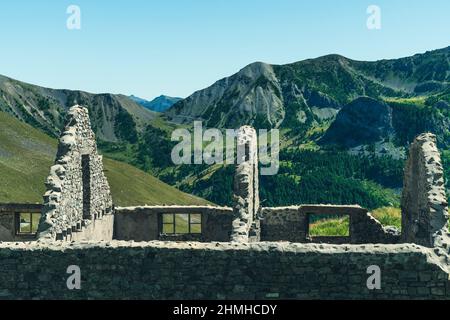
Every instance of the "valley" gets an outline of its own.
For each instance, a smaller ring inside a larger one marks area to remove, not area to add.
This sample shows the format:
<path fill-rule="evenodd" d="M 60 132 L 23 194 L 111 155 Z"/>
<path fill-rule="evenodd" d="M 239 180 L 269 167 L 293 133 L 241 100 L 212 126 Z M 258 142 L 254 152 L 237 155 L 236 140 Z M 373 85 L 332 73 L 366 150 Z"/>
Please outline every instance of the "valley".
<path fill-rule="evenodd" d="M 0 202 L 5 203 L 11 202 L 36 203 L 41 203 L 45 188 L 44 182 L 54 161 L 56 153 L 57 141 L 44 133 L 12 117 L 4 112 L 0 112 L 0 174 L 1 178 L 0 191 Z M 108 178 L 111 188 L 117 206 L 138 205 L 189 204 L 205 205 L 209 202 L 194 196 L 186 194 L 160 181 L 156 178 L 128 164 L 105 158 L 105 173 Z"/>
<path fill-rule="evenodd" d="M 222 79 L 184 99 L 171 100 L 172 106 L 159 113 L 145 108 L 139 98 L 107 94 L 92 94 L 79 91 L 47 89 L 0 76 L 0 110 L 52 137 L 56 137 L 60 131 L 67 108 L 76 101 L 89 109 L 98 144 L 104 155 L 119 162 L 107 161 L 107 165 L 116 167 L 117 178 L 110 178 L 119 182 L 127 177 L 117 173 L 133 170 L 146 175 L 133 194 L 137 195 L 148 184 L 155 184 L 150 175 L 178 189 L 220 205 L 230 205 L 232 201 L 232 180 L 234 167 L 222 165 L 174 165 L 171 160 L 171 151 L 176 144 L 171 138 L 172 131 L 179 128 L 193 130 L 194 120 L 202 121 L 204 129 L 217 128 L 224 133 L 226 129 L 235 129 L 244 124 L 249 124 L 258 129 L 280 129 L 280 169 L 278 175 L 262 177 L 260 192 L 264 207 L 305 203 L 360 204 L 372 210 L 398 207 L 406 148 L 417 134 L 426 131 L 436 134 L 444 163 L 444 171 L 449 172 L 450 153 L 450 47 L 404 58 L 371 62 L 355 61 L 335 54 L 285 65 L 272 65 L 258 62 L 248 65 L 232 76 Z M 48 151 L 37 163 L 52 159 Z M 8 151 L 1 145 L 0 156 L 4 160 Z"/>

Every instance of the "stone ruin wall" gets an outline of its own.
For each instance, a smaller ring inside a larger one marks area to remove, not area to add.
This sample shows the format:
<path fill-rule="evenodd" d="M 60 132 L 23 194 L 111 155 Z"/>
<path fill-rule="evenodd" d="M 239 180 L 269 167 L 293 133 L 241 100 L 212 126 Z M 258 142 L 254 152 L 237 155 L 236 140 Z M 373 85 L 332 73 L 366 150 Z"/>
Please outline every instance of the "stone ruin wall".
<path fill-rule="evenodd" d="M 450 299 L 449 275 L 435 258 L 432 249 L 412 244 L 392 245 L 340 245 L 261 242 L 257 243 L 141 242 L 112 241 L 99 243 L 49 243 L 39 242 L 8 245 L 0 242 L 0 299 L 226 299 L 423 299 Z M 81 273 L 81 290 L 69 290 L 65 284 L 68 278 L 67 269 L 70 265 L 79 265 Z M 373 265 L 379 266 L 381 273 L 381 290 L 368 290 L 366 283 L 368 277 L 367 268 Z"/>
<path fill-rule="evenodd" d="M 402 204 L 406 232 L 402 239 L 393 229 L 385 228 L 364 209 L 356 206 L 343 206 L 341 213 L 350 215 L 350 243 L 341 245 L 285 242 L 290 241 L 300 242 L 308 233 L 304 230 L 308 214 L 337 213 L 339 206 L 313 205 L 279 208 L 260 208 L 257 190 L 257 167 L 248 159 L 237 167 L 235 189 L 235 205 L 234 209 L 215 207 L 143 207 L 119 208 L 116 213 L 114 236 L 132 241 L 134 226 L 138 242 L 126 241 L 54 243 L 53 239 L 98 240 L 111 240 L 113 222 L 110 212 L 112 205 L 109 189 L 101 168 L 101 158 L 97 153 L 86 110 L 78 107 L 70 109 L 69 123 L 61 138 L 57 159 L 48 180 L 39 241 L 20 243 L 0 243 L 0 299 L 36 298 L 45 299 L 122 299 L 316 299 L 450 299 L 449 267 L 448 262 L 447 203 L 440 200 L 442 171 L 439 155 L 428 135 L 420 136 L 413 145 L 405 172 L 405 188 Z M 151 237 L 157 236 L 160 213 L 189 212 L 201 211 L 204 222 L 205 239 L 196 239 L 209 243 L 193 242 L 152 241 L 145 235 L 146 227 L 152 227 Z M 88 154 L 92 165 L 89 175 L 91 194 L 89 216 L 83 213 L 83 195 L 82 154 Z M 79 265 L 82 273 L 82 290 L 72 290 L 66 288 L 68 265 Z M 368 290 L 366 283 L 368 277 L 367 268 L 373 265 L 381 267 L 381 290 Z M 248 150 L 256 150 L 254 130 L 242 129 L 241 146 L 249 144 Z M 211 227 L 225 228 L 221 234 L 225 242 L 212 242 L 216 232 Z M 104 226 L 92 227 L 103 214 L 111 217 Z M 384 244 L 355 244 L 370 241 Z M 422 237 L 419 230 L 427 230 L 427 236 Z M 273 239 L 278 242 L 253 242 Z M 412 243 L 387 244 L 400 241 Z M 80 226 L 83 232 L 75 232 Z"/>
<path fill-rule="evenodd" d="M 368 212 L 368 210 L 357 205 L 350 206 L 342 205 L 302 205 L 298 206 L 263 208 L 261 210 L 261 241 L 285 241 L 305 243 L 309 242 L 342 243 L 362 244 L 367 243 L 390 244 L 398 243 L 400 239 L 400 234 L 398 230 L 389 227 L 385 227 Z M 309 215 L 337 215 L 349 217 L 349 237 L 313 237 L 309 236 Z"/>
<path fill-rule="evenodd" d="M 359 244 L 368 243 L 378 243 L 391 244 L 400 243 L 401 237 L 401 233 L 396 227 L 390 226 L 384 226 L 374 217 L 365 209 L 356 214 L 351 215 L 350 231 L 351 237 L 351 243 Z"/>
<path fill-rule="evenodd" d="M 395 227 L 383 227 L 365 208 L 348 206 L 307 205 L 279 208 L 259 208 L 259 202 L 257 181 L 258 151 L 256 132 L 252 127 L 244 126 L 239 129 L 238 136 L 238 146 L 245 146 L 245 153 L 239 160 L 236 170 L 234 186 L 234 217 L 231 241 L 241 242 L 264 241 L 285 241 L 302 242 L 315 241 L 308 237 L 309 214 L 334 214 L 350 216 L 350 237 L 320 239 L 316 237 L 316 242 L 329 242 L 333 240 L 337 243 L 414 243 L 430 247 L 437 247 L 444 248 L 442 253 L 448 257 L 450 244 L 448 229 L 448 206 L 444 184 L 443 170 L 439 152 L 436 145 L 436 139 L 433 134 L 425 133 L 418 136 L 410 147 L 410 153 L 405 169 L 404 186 L 402 196 L 402 236 Z"/>
<path fill-rule="evenodd" d="M 233 209 L 226 207 L 200 206 L 142 206 L 140 207 L 119 207 L 115 209 L 114 232 L 114 239 L 119 240 L 149 241 L 158 240 L 185 241 L 195 241 L 208 242 L 213 241 L 226 242 L 230 242 L 231 229 L 233 214 Z M 163 213 L 201 214 L 202 234 L 194 234 L 164 235 L 159 232 L 162 224 L 161 217 Z"/>
<path fill-rule="evenodd" d="M 234 205 L 233 210 L 234 218 L 232 224 L 232 228 L 231 241 L 239 242 L 260 241 L 260 233 L 259 221 L 257 218 L 260 204 L 259 199 L 258 151 L 258 146 L 257 137 L 255 129 L 249 126 L 243 126 L 238 130 L 237 137 L 237 163 L 234 181 Z"/>
<path fill-rule="evenodd" d="M 350 237 L 315 239 L 317 242 L 350 243 L 397 243 L 399 239 L 399 232 L 393 228 L 385 228 L 363 208 L 356 206 L 309 205 L 274 208 L 260 208 L 258 177 L 258 145 L 256 132 L 254 128 L 247 126 L 243 126 L 238 131 L 237 138 L 238 160 L 234 180 L 234 202 L 233 211 L 234 217 L 232 227 L 231 241 L 240 242 L 275 241 L 308 242 L 315 241 L 308 238 L 309 219 L 308 214 L 346 214 L 350 216 Z"/>
<path fill-rule="evenodd" d="M 354 244 L 375 243 L 395 244 L 399 242 L 399 232 L 382 226 L 367 210 L 359 206 L 315 205 L 303 205 L 298 206 L 267 208 L 260 208 L 259 224 L 260 232 L 260 241 L 285 241 L 303 243 L 317 242 L 326 243 L 350 243 Z M 224 242 L 231 242 L 233 213 L 233 209 L 225 207 L 199 206 L 145 206 L 141 207 L 120 207 L 115 209 L 114 232 L 114 239 L 119 240 L 150 241 L 156 240 L 209 242 L 213 241 Z M 349 229 L 350 237 L 332 237 L 312 238 L 308 236 L 308 216 L 314 214 L 325 214 L 348 215 L 350 219 Z M 161 217 L 162 213 L 198 213 L 202 215 L 202 234 L 170 235 L 161 234 Z"/>
<path fill-rule="evenodd" d="M 431 247 L 435 245 L 436 237 L 448 234 L 448 205 L 445 192 L 444 177 L 444 173 L 439 151 L 437 148 L 435 135 L 429 133 L 425 133 L 418 136 L 412 144 L 410 148 L 409 157 L 405 169 L 404 184 L 401 203 L 402 211 L 402 242 L 412 242 Z"/>
<path fill-rule="evenodd" d="M 60 138 L 55 163 L 51 168 L 46 183 L 47 190 L 44 196 L 43 214 L 37 236 L 42 239 L 75 240 L 89 239 L 94 240 L 112 240 L 113 206 L 108 183 L 103 171 L 102 156 L 98 155 L 95 137 L 91 127 L 87 108 L 75 106 L 69 110 L 64 130 Z"/>

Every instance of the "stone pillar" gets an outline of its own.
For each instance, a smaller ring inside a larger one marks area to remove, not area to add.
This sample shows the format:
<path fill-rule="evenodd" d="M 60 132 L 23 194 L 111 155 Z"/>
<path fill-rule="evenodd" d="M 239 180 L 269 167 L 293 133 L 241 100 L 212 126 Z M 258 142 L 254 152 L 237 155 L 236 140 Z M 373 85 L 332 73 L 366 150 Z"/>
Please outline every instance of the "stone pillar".
<path fill-rule="evenodd" d="M 241 242 L 260 241 L 259 232 L 259 221 L 257 217 L 259 210 L 258 166 L 258 152 L 257 137 L 255 129 L 249 126 L 243 126 L 238 130 L 237 139 L 237 162 L 236 171 L 234 179 L 234 202 L 233 211 L 234 217 L 232 222 L 233 228 L 231 237 L 231 241 Z"/>
<path fill-rule="evenodd" d="M 404 176 L 404 183 L 401 202 L 402 214 L 402 242 L 414 243 L 430 247 L 435 246 L 435 240 L 437 236 L 447 233 L 448 211 L 448 205 L 445 192 L 443 169 L 439 152 L 436 145 L 436 136 L 430 133 L 423 133 L 417 137 L 410 147 L 409 156 L 406 164 Z"/>

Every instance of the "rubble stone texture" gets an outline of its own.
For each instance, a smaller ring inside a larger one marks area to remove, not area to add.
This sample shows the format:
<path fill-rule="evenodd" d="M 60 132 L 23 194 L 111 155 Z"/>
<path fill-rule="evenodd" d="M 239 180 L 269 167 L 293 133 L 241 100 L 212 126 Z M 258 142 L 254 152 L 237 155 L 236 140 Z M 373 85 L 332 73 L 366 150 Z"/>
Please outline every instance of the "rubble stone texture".
<path fill-rule="evenodd" d="M 286 241 L 303 243 L 320 241 L 326 243 L 341 243 L 364 244 L 364 243 L 393 244 L 398 243 L 400 236 L 398 231 L 393 228 L 384 227 L 381 223 L 370 214 L 368 210 L 357 205 L 350 206 L 340 205 L 303 205 L 296 206 L 269 208 L 261 208 L 261 241 Z M 331 237 L 311 238 L 309 235 L 309 220 L 312 215 L 318 215 L 349 216 L 349 237 Z"/>
<path fill-rule="evenodd" d="M 98 155 L 95 137 L 91 127 L 87 108 L 75 106 L 68 111 L 66 126 L 60 138 L 55 163 L 51 168 L 46 183 L 47 190 L 44 196 L 43 214 L 39 228 L 39 238 L 56 239 L 70 239 L 73 232 L 81 232 L 94 221 L 112 213 L 112 200 L 109 185 L 103 171 L 102 156 Z"/>
<path fill-rule="evenodd" d="M 258 148 L 257 137 L 255 129 L 249 126 L 243 126 L 238 130 L 237 139 L 237 163 L 234 184 L 234 218 L 232 224 L 233 230 L 231 236 L 231 241 L 241 242 L 260 241 L 259 228 L 259 222 L 257 218 L 260 204 L 259 202 L 258 171 Z"/>
<path fill-rule="evenodd" d="M 430 133 L 425 133 L 418 136 L 412 144 L 410 148 L 410 154 L 405 169 L 404 184 L 401 203 L 402 211 L 402 241 L 415 243 L 430 247 L 434 246 L 435 238 L 443 233 L 447 233 L 448 211 L 448 206 L 444 184 L 444 173 L 439 152 L 436 145 L 436 136 Z"/>
<path fill-rule="evenodd" d="M 391 245 L 345 245 L 305 244 L 274 242 L 245 243 L 153 242 L 131 242 L 117 241 L 97 243 L 70 243 L 61 241 L 50 243 L 0 244 L 0 299 L 164 299 L 267 299 L 275 297 L 282 299 L 449 299 L 449 284 L 448 275 L 436 261 L 431 249 L 413 244 Z M 65 284 L 69 276 L 66 271 L 70 265 L 79 265 L 81 273 L 81 290 L 69 290 Z M 367 289 L 367 267 L 377 265 L 381 270 L 381 290 L 371 290 Z"/>

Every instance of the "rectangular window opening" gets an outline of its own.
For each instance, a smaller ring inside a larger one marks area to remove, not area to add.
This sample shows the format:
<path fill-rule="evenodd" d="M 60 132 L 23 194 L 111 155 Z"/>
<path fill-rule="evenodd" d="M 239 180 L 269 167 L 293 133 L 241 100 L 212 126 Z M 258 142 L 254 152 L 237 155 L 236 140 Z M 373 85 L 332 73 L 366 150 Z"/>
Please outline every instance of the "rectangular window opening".
<path fill-rule="evenodd" d="M 343 214 L 308 214 L 308 231 L 310 237 L 350 237 L 350 216 Z"/>
<path fill-rule="evenodd" d="M 161 233 L 166 234 L 201 234 L 201 227 L 202 221 L 201 214 L 191 213 L 187 214 L 181 213 L 164 213 L 161 218 L 162 224 Z"/>
<path fill-rule="evenodd" d="M 38 229 L 39 223 L 41 217 L 41 213 L 16 213 L 16 219 L 17 223 L 16 230 L 17 235 L 34 235 L 36 234 Z"/>

